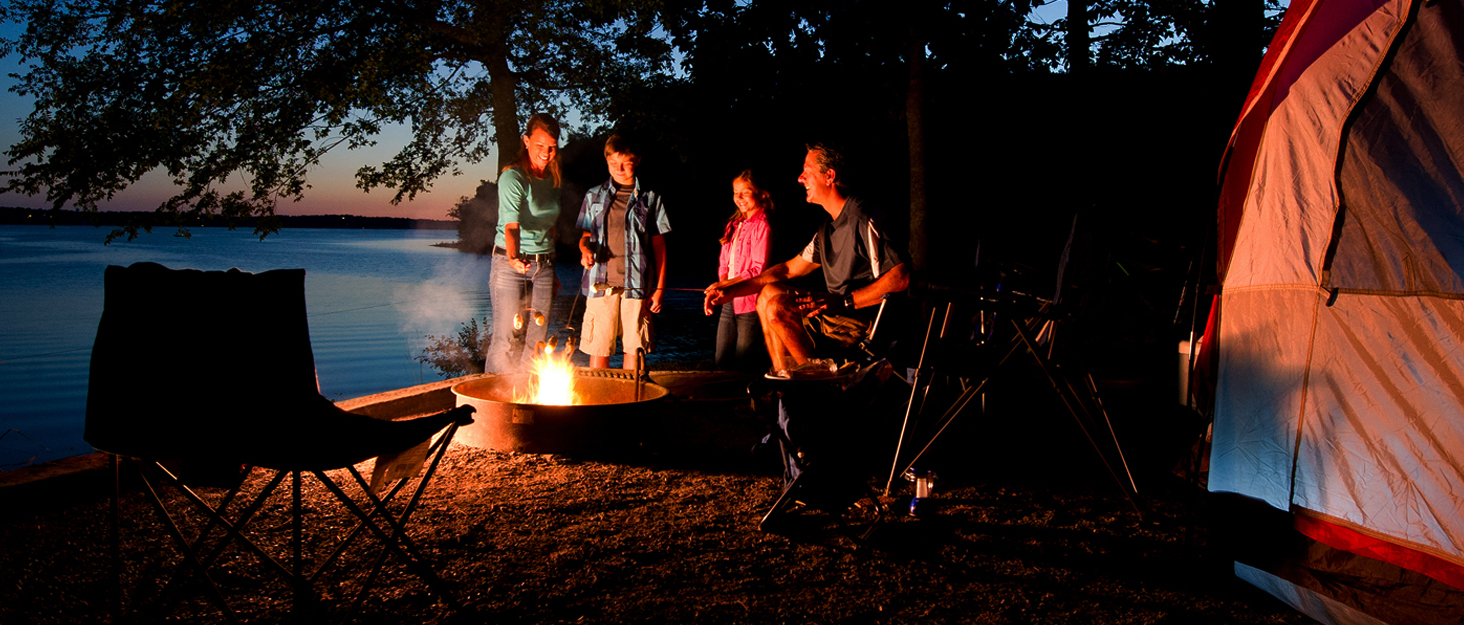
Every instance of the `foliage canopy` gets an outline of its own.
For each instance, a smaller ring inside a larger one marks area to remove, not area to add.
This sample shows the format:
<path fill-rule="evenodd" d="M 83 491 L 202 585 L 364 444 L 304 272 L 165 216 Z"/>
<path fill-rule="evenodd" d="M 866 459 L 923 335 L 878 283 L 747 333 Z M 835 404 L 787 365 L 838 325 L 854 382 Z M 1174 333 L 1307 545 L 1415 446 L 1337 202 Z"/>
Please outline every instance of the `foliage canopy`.
<path fill-rule="evenodd" d="M 22 139 L 6 152 L 13 169 L 2 189 L 44 196 L 56 209 L 68 203 L 89 211 L 154 169 L 165 171 L 179 189 L 158 211 L 170 215 L 272 216 L 278 200 L 299 200 L 309 186 L 308 172 L 329 150 L 371 145 L 385 124 L 407 124 L 412 131 L 411 141 L 387 162 L 359 169 L 358 187 L 395 189 L 394 202 L 415 197 L 441 175 L 457 175 L 462 165 L 484 161 L 496 141 L 513 147 L 499 152 L 500 165 L 515 157 L 520 114 L 535 109 L 562 114 L 571 107 L 587 120 L 602 119 L 609 93 L 666 64 L 670 49 L 664 40 L 650 35 L 657 13 L 653 4 L 616 0 L 365 0 L 224 0 L 208 2 L 127 2 L 112 0 L 16 0 L 0 7 L 0 19 L 27 25 L 20 35 L 0 42 L 0 53 L 17 55 L 25 68 L 14 91 L 35 98 L 35 110 L 22 122 Z"/>
<path fill-rule="evenodd" d="M 257 217 L 261 236 L 275 230 L 274 206 L 302 198 L 310 185 L 309 171 L 330 151 L 372 145 L 386 125 L 410 126 L 411 138 L 391 159 L 358 169 L 358 187 L 393 189 L 393 202 L 413 199 L 440 178 L 487 159 L 496 144 L 500 168 L 514 158 L 522 115 L 539 110 L 579 116 L 581 133 L 604 121 L 641 131 L 684 165 L 698 158 L 747 165 L 749 152 L 780 150 L 828 128 L 854 128 L 892 157 L 903 150 L 908 88 L 916 83 L 915 60 L 924 65 L 931 106 L 980 108 L 994 98 L 970 97 L 971 88 L 994 77 L 1058 73 L 1066 60 L 1063 19 L 1044 25 L 1033 16 L 1045 0 L 961 0 L 900 5 L 864 0 L 296 0 L 181 2 L 96 0 L 14 0 L 0 6 L 0 19 L 26 25 L 20 34 L 0 41 L 0 52 L 23 62 L 15 91 L 35 99 L 35 109 L 21 124 L 22 139 L 10 148 L 1 190 L 44 196 L 54 208 L 71 204 L 90 211 L 151 171 L 163 171 L 178 188 L 158 209 L 164 217 Z M 1214 18 L 1221 7 L 1260 12 L 1276 0 L 1094 0 L 1088 3 L 1095 66 L 1139 69 L 1212 63 L 1217 42 L 1238 39 Z M 1259 28 L 1239 35 L 1252 57 L 1265 42 Z M 826 97 L 841 90 L 855 95 L 832 103 Z M 700 186 L 695 167 L 680 178 Z"/>

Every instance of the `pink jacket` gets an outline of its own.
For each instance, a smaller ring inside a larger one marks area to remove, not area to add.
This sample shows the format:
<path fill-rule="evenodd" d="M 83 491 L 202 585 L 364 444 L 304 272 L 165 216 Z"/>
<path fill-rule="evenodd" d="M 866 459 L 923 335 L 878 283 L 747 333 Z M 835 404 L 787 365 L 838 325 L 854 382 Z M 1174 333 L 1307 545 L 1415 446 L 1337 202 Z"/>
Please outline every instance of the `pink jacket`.
<path fill-rule="evenodd" d="M 770 248 L 770 228 L 764 212 L 760 212 L 752 217 L 741 222 L 729 243 L 722 245 L 720 253 L 718 275 L 724 275 L 728 278 L 751 277 L 759 275 L 766 266 Z M 736 314 L 743 314 L 755 311 L 756 294 L 733 298 L 733 309 Z M 729 258 L 734 262 L 729 268 Z"/>

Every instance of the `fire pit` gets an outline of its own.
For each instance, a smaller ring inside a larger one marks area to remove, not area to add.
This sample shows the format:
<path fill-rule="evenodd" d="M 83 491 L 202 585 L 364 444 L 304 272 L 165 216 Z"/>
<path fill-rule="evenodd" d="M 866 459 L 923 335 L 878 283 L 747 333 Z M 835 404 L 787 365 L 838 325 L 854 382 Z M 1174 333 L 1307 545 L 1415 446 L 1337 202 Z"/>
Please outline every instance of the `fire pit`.
<path fill-rule="evenodd" d="M 584 452 L 617 448 L 634 443 L 659 403 L 670 393 L 666 388 L 650 382 L 637 383 L 632 375 L 600 370 L 582 370 L 573 376 L 574 403 L 568 406 L 529 402 L 527 390 L 538 382 L 534 373 L 485 377 L 452 386 L 459 406 L 472 405 L 477 409 L 473 425 L 460 429 L 456 440 L 473 446 L 505 451 L 540 453 Z"/>

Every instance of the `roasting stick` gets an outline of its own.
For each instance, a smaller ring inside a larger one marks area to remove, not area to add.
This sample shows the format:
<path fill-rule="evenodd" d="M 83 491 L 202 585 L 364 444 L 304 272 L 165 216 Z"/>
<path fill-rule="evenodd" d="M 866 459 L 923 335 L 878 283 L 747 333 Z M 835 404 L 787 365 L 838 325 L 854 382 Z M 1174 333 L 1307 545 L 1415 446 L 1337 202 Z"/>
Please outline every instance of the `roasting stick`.
<path fill-rule="evenodd" d="M 657 290 L 670 291 L 674 291 L 695 292 L 704 293 L 706 289 L 669 287 L 664 287 Z M 603 282 L 598 282 L 593 285 L 593 290 L 598 293 L 607 291 L 613 287 L 607 283 Z"/>

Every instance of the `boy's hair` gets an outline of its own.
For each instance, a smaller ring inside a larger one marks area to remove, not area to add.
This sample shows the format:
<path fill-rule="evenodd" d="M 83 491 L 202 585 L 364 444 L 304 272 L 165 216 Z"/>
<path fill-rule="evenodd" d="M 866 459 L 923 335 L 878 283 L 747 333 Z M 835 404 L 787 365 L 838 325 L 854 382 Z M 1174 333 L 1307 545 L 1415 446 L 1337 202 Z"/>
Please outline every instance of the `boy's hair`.
<path fill-rule="evenodd" d="M 806 149 L 811 152 L 816 152 L 815 162 L 822 168 L 822 172 L 826 172 L 831 169 L 835 170 L 837 175 L 834 182 L 837 188 L 844 189 L 848 187 L 846 180 L 847 167 L 845 158 L 842 152 L 826 143 L 820 142 L 806 143 Z"/>
<path fill-rule="evenodd" d="M 640 155 L 635 151 L 635 147 L 630 140 L 617 133 L 610 135 L 607 139 L 605 144 L 604 155 L 617 154 L 633 157 L 638 159 Z"/>

